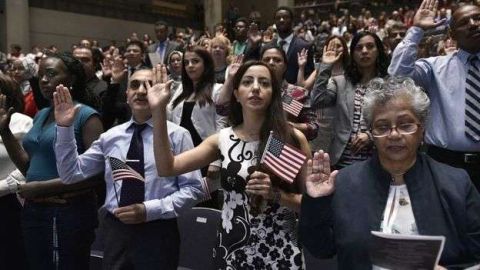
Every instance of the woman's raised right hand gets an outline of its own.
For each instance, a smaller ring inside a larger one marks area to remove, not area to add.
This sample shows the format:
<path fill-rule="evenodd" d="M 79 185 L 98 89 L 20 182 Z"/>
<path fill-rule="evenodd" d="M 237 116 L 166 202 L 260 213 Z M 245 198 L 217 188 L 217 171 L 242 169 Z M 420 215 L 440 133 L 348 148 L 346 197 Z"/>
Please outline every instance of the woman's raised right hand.
<path fill-rule="evenodd" d="M 324 46 L 323 54 L 322 58 L 322 62 L 325 64 L 333 64 L 340 60 L 343 54 L 343 52 L 337 53 L 334 47 L 334 42 L 331 42 L 334 40 L 331 40 L 327 46 Z"/>
<path fill-rule="evenodd" d="M 329 155 L 321 150 L 313 154 L 314 155 L 312 159 L 308 160 L 307 165 L 306 191 L 309 196 L 315 198 L 327 196 L 333 193 L 335 189 L 335 180 L 338 173 L 337 169 L 336 171 L 330 172 L 330 164 Z"/>
<path fill-rule="evenodd" d="M 14 112 L 14 108 L 13 107 L 7 108 L 7 99 L 6 95 L 0 94 L 0 132 L 5 130 L 9 128 L 9 127 L 11 116 Z"/>

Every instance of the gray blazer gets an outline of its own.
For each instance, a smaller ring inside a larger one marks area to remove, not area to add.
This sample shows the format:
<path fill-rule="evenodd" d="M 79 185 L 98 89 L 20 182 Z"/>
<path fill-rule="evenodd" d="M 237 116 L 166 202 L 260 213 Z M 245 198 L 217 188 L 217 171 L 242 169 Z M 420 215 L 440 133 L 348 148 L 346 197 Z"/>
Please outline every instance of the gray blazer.
<path fill-rule="evenodd" d="M 171 52 L 175 50 L 179 50 L 180 45 L 178 43 L 168 40 L 166 40 L 167 44 L 166 45 L 166 50 L 164 55 L 163 64 L 167 64 L 168 58 Z M 153 59 L 151 57 L 159 54 L 156 54 L 157 47 L 159 46 L 159 42 L 154 43 L 148 46 L 147 54 L 149 62 L 153 67 L 156 63 L 157 62 Z"/>
<path fill-rule="evenodd" d="M 334 106 L 333 135 L 328 152 L 330 156 L 331 164 L 334 165 L 338 162 L 348 142 L 352 131 L 354 111 L 354 103 L 355 89 L 351 82 L 342 75 L 331 77 L 332 65 L 322 64 L 320 66 L 311 94 L 312 108 L 323 108 L 331 106 Z"/>

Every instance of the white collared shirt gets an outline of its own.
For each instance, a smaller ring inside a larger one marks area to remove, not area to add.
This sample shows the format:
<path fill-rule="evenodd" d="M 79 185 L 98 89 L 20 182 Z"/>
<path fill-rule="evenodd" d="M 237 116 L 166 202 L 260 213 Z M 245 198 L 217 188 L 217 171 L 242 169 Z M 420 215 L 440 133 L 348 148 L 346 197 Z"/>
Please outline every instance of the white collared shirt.
<path fill-rule="evenodd" d="M 287 55 L 288 51 L 288 50 L 293 39 L 293 31 L 291 34 L 284 39 L 282 39 L 279 37 L 277 41 L 277 45 L 280 46 L 280 43 L 282 40 L 286 42 L 283 46 L 282 48 Z"/>

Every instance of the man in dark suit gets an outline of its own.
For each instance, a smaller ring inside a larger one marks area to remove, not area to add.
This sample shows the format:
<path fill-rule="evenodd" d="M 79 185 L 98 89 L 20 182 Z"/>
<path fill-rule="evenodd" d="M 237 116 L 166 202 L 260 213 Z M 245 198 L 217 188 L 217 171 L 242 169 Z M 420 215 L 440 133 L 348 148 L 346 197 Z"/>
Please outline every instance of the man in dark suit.
<path fill-rule="evenodd" d="M 159 63 L 167 64 L 168 57 L 172 51 L 179 50 L 179 44 L 175 42 L 168 39 L 168 26 L 166 22 L 162 21 L 157 21 L 154 26 L 154 30 L 158 41 L 155 43 L 149 46 L 147 51 L 148 53 L 147 61 L 153 66 Z"/>
<path fill-rule="evenodd" d="M 296 37 L 293 31 L 293 20 L 294 14 L 291 8 L 285 7 L 280 7 L 276 9 L 274 17 L 278 34 L 278 38 L 273 39 L 271 42 L 283 49 L 287 55 L 288 65 L 285 78 L 290 84 L 295 84 L 297 80 L 298 68 L 298 63 L 297 54 L 301 52 L 304 49 L 308 49 L 307 63 L 305 67 L 305 77 L 308 77 L 314 69 L 313 56 L 313 49 L 311 44 L 300 38 Z"/>

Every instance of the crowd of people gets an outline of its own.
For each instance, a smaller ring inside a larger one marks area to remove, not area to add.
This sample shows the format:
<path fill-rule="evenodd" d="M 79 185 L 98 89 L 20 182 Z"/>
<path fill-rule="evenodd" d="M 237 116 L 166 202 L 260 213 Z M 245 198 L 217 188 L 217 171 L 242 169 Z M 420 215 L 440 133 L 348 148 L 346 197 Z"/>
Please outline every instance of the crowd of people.
<path fill-rule="evenodd" d="M 95 239 L 95 228 L 100 225 L 104 246 L 103 269 L 178 269 L 180 238 L 176 218 L 195 205 L 219 209 L 222 214 L 217 230 L 217 243 L 212 254 L 217 269 L 305 269 L 303 249 L 320 258 L 337 257 L 339 269 L 372 269 L 368 248 L 371 230 L 394 234 L 446 236 L 446 242 L 436 269 L 462 269 L 480 263 L 480 46 L 480 6 L 475 3 L 453 3 L 441 5 L 436 0 L 424 0 L 418 7 L 406 7 L 373 15 L 367 8 L 354 15 L 341 7 L 325 19 L 306 7 L 297 18 L 290 7 L 279 7 L 274 12 L 274 25 L 263 25 L 262 16 L 252 8 L 248 18 L 228 13 L 228 23 L 216 25 L 213 32 L 196 33 L 190 28 L 172 35 L 168 23 L 159 20 L 153 27 L 157 41 L 131 33 L 124 46 L 111 45 L 103 47 L 95 41 L 83 39 L 67 52 L 61 52 L 53 45 L 44 49 L 35 47 L 26 55 L 18 45 L 12 45 L 10 54 L 0 53 L 0 208 L 4 216 L 0 224 L 0 269 L 88 269 L 91 244 Z M 298 172 L 291 169 L 288 160 L 278 165 L 287 168 L 293 176 L 291 183 L 262 162 L 266 152 L 283 155 L 284 144 L 292 147 L 307 158 Z"/>

